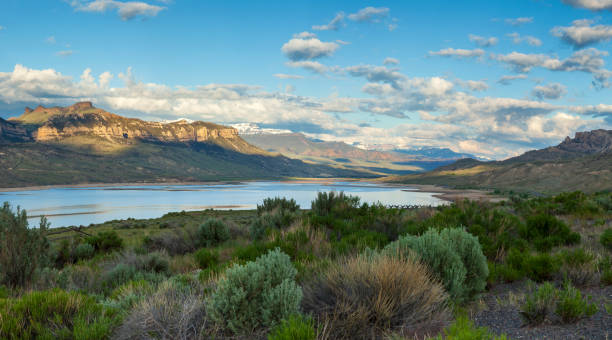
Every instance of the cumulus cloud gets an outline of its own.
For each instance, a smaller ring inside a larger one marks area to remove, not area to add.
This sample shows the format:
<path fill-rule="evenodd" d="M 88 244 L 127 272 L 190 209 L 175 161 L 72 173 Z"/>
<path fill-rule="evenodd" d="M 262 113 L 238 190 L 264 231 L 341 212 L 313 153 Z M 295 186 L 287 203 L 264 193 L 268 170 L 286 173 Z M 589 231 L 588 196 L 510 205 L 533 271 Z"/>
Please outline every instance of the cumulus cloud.
<path fill-rule="evenodd" d="M 330 68 L 318 62 L 314 61 L 291 61 L 286 63 L 287 66 L 295 68 L 302 68 L 314 73 L 320 74 L 324 74 L 331 70 L 330 69 Z"/>
<path fill-rule="evenodd" d="M 564 85 L 557 83 L 552 83 L 545 85 L 541 85 L 535 86 L 531 93 L 535 97 L 541 100 L 546 99 L 559 99 L 567 93 L 566 87 Z"/>
<path fill-rule="evenodd" d="M 398 59 L 389 57 L 388 57 L 384 59 L 383 64 L 386 65 L 398 65 L 400 63 Z"/>
<path fill-rule="evenodd" d="M 336 31 L 344 25 L 344 20 L 345 16 L 344 12 L 340 12 L 336 14 L 336 15 L 328 24 L 322 25 L 316 25 L 312 26 L 313 31 L 314 30 L 319 30 L 321 31 L 332 30 Z"/>
<path fill-rule="evenodd" d="M 612 10 L 612 0 L 562 0 L 563 3 L 570 5 L 577 8 L 582 8 L 594 11 L 608 10 Z"/>
<path fill-rule="evenodd" d="M 606 25 L 596 25 L 592 26 L 593 22 L 592 20 L 574 20 L 571 26 L 566 27 L 560 26 L 555 27 L 550 31 L 553 35 L 560 38 L 561 40 L 577 49 L 583 48 L 590 45 L 605 41 L 609 41 L 612 37 L 612 26 Z"/>
<path fill-rule="evenodd" d="M 430 51 L 428 55 L 433 56 L 451 57 L 458 58 L 469 58 L 482 57 L 485 53 L 485 51 L 481 49 L 472 49 L 474 50 L 464 49 L 447 48 L 439 51 Z"/>
<path fill-rule="evenodd" d="M 525 42 L 530 45 L 532 46 L 536 46 L 537 47 L 542 45 L 542 44 L 541 40 L 535 37 L 531 36 L 522 36 L 516 32 L 511 33 L 507 34 L 508 37 L 512 39 L 513 43 L 518 44 Z"/>
<path fill-rule="evenodd" d="M 353 14 L 349 14 L 348 17 L 351 20 L 359 22 L 378 22 L 389 15 L 389 8 L 383 7 L 377 7 L 379 8 L 371 7 L 366 7 Z"/>
<path fill-rule="evenodd" d="M 459 80 L 454 81 L 460 86 L 462 87 L 476 92 L 485 91 L 489 88 L 489 85 L 484 81 L 466 80 L 468 81 Z"/>
<path fill-rule="evenodd" d="M 520 26 L 524 24 L 531 23 L 533 22 L 533 17 L 520 17 L 516 18 L 509 18 L 505 19 L 505 22 L 513 26 Z"/>
<path fill-rule="evenodd" d="M 404 76 L 395 69 L 390 69 L 386 67 L 382 66 L 364 65 L 358 65 L 356 66 L 351 66 L 344 69 L 347 73 L 355 77 L 362 77 L 366 78 L 369 82 L 380 82 L 389 84 L 394 87 L 399 88 L 399 81 L 405 78 Z"/>
<path fill-rule="evenodd" d="M 75 52 L 71 50 L 62 50 L 64 51 L 60 51 L 56 52 L 56 56 L 65 57 L 67 57 L 73 54 Z"/>
<path fill-rule="evenodd" d="M 539 67 L 553 71 L 568 72 L 582 72 L 591 74 L 594 79 L 593 84 L 597 87 L 610 87 L 608 79 L 612 76 L 612 72 L 604 68 L 605 64 L 603 57 L 607 56 L 608 52 L 598 50 L 594 48 L 589 48 L 583 50 L 577 51 L 567 58 L 563 60 L 556 57 L 551 57 L 544 54 L 527 54 L 516 52 L 512 52 L 505 55 L 492 55 L 492 58 L 504 63 L 517 72 L 525 73 L 530 71 L 533 67 Z"/>
<path fill-rule="evenodd" d="M 323 42 L 313 36 L 299 36 L 309 32 L 304 32 L 290 40 L 282 46 L 281 50 L 287 57 L 293 61 L 300 61 L 320 58 L 322 57 L 331 56 L 339 47 L 338 43 L 330 42 Z"/>
<path fill-rule="evenodd" d="M 274 74 L 274 77 L 281 79 L 302 79 L 303 77 L 304 76 L 288 74 L 276 73 L 278 74 Z"/>
<path fill-rule="evenodd" d="M 469 40 L 479 46 L 484 47 L 488 47 L 496 45 L 498 42 L 498 38 L 494 37 L 484 37 L 472 34 L 469 35 Z"/>
<path fill-rule="evenodd" d="M 500 78 L 497 82 L 502 85 L 510 85 L 513 80 L 522 79 L 526 79 L 529 77 L 528 76 L 524 74 L 520 74 L 518 75 L 505 75 L 501 77 Z"/>
<path fill-rule="evenodd" d="M 147 17 L 153 17 L 166 8 L 166 7 L 154 5 L 145 2 L 137 1 L 127 1 L 105 0 L 96 0 L 87 2 L 82 0 L 74 0 L 69 3 L 78 11 L 89 12 L 100 12 L 102 13 L 111 10 L 116 10 L 121 19 L 125 21 L 130 20 L 138 16 Z"/>

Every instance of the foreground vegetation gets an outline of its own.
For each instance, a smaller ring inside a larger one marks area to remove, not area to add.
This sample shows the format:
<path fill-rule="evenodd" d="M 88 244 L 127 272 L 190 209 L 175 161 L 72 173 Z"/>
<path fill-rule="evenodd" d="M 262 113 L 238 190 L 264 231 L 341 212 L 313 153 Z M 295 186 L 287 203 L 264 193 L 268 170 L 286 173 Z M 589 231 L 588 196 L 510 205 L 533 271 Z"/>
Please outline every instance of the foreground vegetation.
<path fill-rule="evenodd" d="M 17 339 L 150 339 L 260 338 L 265 339 L 508 339 L 508 335 L 480 326 L 476 316 L 485 298 L 510 287 L 514 303 L 499 303 L 503 308 L 516 310 L 529 330 L 541 330 L 551 323 L 564 328 L 600 313 L 612 313 L 612 302 L 591 297 L 584 293 L 612 285 L 612 192 L 586 194 L 575 192 L 540 198 L 514 197 L 499 203 L 464 201 L 437 208 L 398 209 L 360 203 L 358 198 L 332 192 L 319 194 L 308 210 L 302 210 L 294 201 L 281 198 L 266 199 L 255 211 L 208 211 L 170 213 L 158 219 L 112 221 L 88 227 L 50 229 L 43 219 L 38 228 L 28 228 L 25 212 L 5 204 L 0 211 L 0 338 Z"/>

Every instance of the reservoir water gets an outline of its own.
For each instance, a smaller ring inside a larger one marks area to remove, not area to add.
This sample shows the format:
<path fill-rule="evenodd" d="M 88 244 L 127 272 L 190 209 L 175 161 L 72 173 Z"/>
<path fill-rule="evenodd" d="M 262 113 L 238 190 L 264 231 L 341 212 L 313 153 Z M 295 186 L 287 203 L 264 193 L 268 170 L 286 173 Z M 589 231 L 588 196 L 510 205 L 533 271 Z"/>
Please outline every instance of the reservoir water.
<path fill-rule="evenodd" d="M 31 226 L 38 225 L 38 219 L 43 215 L 47 217 L 52 227 L 87 225 L 91 223 L 99 223 L 115 219 L 123 219 L 131 217 L 138 219 L 160 217 L 168 212 L 212 209 L 253 209 L 267 197 L 285 197 L 295 199 L 301 208 L 308 209 L 317 192 L 330 191 L 343 191 L 348 194 L 359 196 L 362 202 L 374 203 L 379 202 L 385 205 L 427 205 L 436 206 L 447 202 L 434 197 L 432 193 L 414 191 L 411 187 L 389 186 L 364 182 L 244 182 L 236 184 L 115 186 L 87 187 L 69 187 L 22 191 L 0 192 L 0 202 L 8 201 L 14 208 L 18 206 L 27 210 Z"/>

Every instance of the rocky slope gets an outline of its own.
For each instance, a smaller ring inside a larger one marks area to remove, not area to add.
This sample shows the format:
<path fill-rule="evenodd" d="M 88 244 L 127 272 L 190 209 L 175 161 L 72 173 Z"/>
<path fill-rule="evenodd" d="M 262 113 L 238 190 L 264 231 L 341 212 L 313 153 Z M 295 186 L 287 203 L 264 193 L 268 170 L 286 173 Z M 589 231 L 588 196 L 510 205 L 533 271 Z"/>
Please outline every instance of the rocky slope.
<path fill-rule="evenodd" d="M 138 182 L 185 182 L 252 179 L 277 179 L 291 177 L 369 177 L 373 175 L 358 171 L 308 163 L 264 151 L 244 141 L 234 128 L 210 123 L 181 121 L 168 123 L 152 122 L 123 117 L 95 107 L 90 102 L 82 102 L 66 107 L 59 107 L 27 109 L 22 115 L 8 120 L 0 120 L 0 187 L 17 187 L 33 185 Z"/>
<path fill-rule="evenodd" d="M 389 177 L 387 181 L 394 182 L 424 184 L 434 184 L 455 187 L 483 188 L 522 191 L 533 191 L 547 193 L 576 190 L 591 192 L 606 190 L 612 190 L 612 130 L 594 130 L 587 132 L 577 132 L 575 138 L 567 138 L 559 145 L 539 150 L 530 151 L 522 155 L 502 161 L 484 162 L 471 159 L 464 159 L 451 164 L 423 174 Z"/>
<path fill-rule="evenodd" d="M 11 119 L 11 122 L 34 125 L 31 136 L 35 141 L 42 142 L 60 141 L 67 138 L 79 136 L 99 137 L 108 141 L 120 143 L 128 143 L 134 139 L 139 141 L 171 143 L 201 142 L 217 144 L 241 153 L 256 154 L 265 154 L 265 152 L 249 144 L 239 137 L 237 132 L 234 128 L 200 121 L 189 123 L 183 120 L 171 123 L 151 122 L 119 116 L 94 107 L 91 102 L 82 102 L 66 107 L 55 107 L 47 108 L 40 106 L 35 109 L 26 108 L 24 114 L 19 117 Z"/>

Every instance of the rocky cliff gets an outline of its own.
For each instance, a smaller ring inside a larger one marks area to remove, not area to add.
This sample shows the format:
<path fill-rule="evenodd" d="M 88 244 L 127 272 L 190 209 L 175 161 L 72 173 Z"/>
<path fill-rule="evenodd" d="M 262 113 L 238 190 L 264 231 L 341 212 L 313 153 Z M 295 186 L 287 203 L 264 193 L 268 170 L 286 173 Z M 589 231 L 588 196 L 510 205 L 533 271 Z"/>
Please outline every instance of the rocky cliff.
<path fill-rule="evenodd" d="M 194 122 L 188 122 L 184 120 L 169 123 L 151 122 L 138 119 L 123 117 L 94 107 L 91 102 L 82 102 L 66 107 L 56 107 L 46 108 L 40 105 L 35 109 L 26 108 L 25 112 L 19 117 L 11 119 L 11 122 L 35 126 L 30 133 L 32 139 L 39 142 L 50 142 L 61 141 L 67 138 L 81 136 L 96 137 L 117 143 L 128 143 L 135 141 L 170 143 L 211 143 L 243 153 L 254 154 L 261 154 L 265 152 L 249 144 L 240 138 L 236 129 L 230 127 L 198 121 Z"/>

